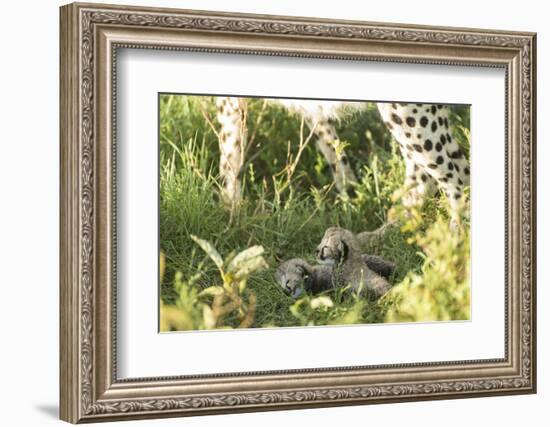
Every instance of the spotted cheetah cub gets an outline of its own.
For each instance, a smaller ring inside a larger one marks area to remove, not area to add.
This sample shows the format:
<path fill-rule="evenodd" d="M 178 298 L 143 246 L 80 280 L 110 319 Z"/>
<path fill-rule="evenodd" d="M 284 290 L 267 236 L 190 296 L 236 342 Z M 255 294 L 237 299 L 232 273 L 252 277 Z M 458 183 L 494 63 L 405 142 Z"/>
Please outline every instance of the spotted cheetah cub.
<path fill-rule="evenodd" d="M 342 228 L 332 227 L 327 229 L 320 244 L 317 249 L 317 257 L 320 263 L 334 265 L 333 279 L 336 287 L 350 286 L 354 292 L 374 298 L 378 298 L 385 294 L 391 287 L 388 281 L 369 267 L 362 257 L 359 244 L 355 236 L 351 231 Z"/>
<path fill-rule="evenodd" d="M 297 298 L 305 292 L 316 294 L 333 288 L 332 267 L 327 265 L 322 265 L 312 266 L 305 260 L 298 258 L 293 258 L 282 263 L 276 270 L 276 279 L 285 292 L 289 293 L 292 297 Z"/>
<path fill-rule="evenodd" d="M 316 294 L 334 288 L 333 265 L 320 265 L 312 266 L 306 261 L 300 258 L 293 258 L 281 264 L 276 271 L 276 278 L 283 290 L 295 298 L 299 297 L 305 292 Z M 364 254 L 362 257 L 367 266 L 375 272 L 388 279 L 395 270 L 395 264 L 375 255 Z"/>

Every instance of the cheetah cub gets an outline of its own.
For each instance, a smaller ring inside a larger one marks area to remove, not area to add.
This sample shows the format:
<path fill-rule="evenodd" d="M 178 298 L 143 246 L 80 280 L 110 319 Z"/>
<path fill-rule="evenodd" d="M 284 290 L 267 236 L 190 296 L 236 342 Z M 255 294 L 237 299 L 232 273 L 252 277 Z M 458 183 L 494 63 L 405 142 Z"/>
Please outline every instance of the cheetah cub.
<path fill-rule="evenodd" d="M 320 265 L 312 266 L 305 260 L 298 258 L 293 258 L 282 263 L 276 270 L 276 278 L 283 290 L 295 298 L 297 298 L 305 292 L 316 294 L 334 288 L 333 266 L 329 265 Z M 388 279 L 395 270 L 395 264 L 375 255 L 364 254 L 362 257 L 367 266 L 375 272 Z"/>
<path fill-rule="evenodd" d="M 359 244 L 355 236 L 351 231 L 342 228 L 332 227 L 327 229 L 320 244 L 317 249 L 317 257 L 320 262 L 325 264 L 334 265 L 334 272 L 333 274 L 335 286 L 342 287 L 349 285 L 354 292 L 374 298 L 378 298 L 385 294 L 391 287 L 388 281 L 369 267 L 362 257 Z"/>
<path fill-rule="evenodd" d="M 282 263 L 276 270 L 276 279 L 285 292 L 289 293 L 292 297 L 297 298 L 305 292 L 316 294 L 333 288 L 332 267 L 325 265 L 312 266 L 305 260 L 298 258 L 293 258 Z"/>

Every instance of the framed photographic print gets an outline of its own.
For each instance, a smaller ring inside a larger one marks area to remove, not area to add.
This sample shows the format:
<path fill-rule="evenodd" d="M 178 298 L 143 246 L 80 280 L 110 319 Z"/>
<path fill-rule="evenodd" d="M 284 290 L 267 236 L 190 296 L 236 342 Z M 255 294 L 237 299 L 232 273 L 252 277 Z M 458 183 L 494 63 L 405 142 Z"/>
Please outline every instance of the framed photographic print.
<path fill-rule="evenodd" d="M 61 350 L 61 418 L 72 423 L 82 422 L 528 393 L 536 391 L 536 255 L 535 34 L 513 32 L 72 3 L 61 8 Z"/>

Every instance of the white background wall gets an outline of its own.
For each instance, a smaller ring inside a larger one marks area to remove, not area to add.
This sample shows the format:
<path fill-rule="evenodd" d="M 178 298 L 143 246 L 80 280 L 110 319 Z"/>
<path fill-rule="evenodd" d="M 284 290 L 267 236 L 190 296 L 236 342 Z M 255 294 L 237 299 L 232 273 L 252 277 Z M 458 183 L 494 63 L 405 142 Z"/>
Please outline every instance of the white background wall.
<path fill-rule="evenodd" d="M 27 1 L 2 4 L 0 87 L 0 241 L 0 320 L 1 334 L 0 367 L 1 425 L 45 426 L 57 424 L 58 379 L 58 100 L 58 7 L 62 3 L 56 0 Z M 401 0 L 370 2 L 353 0 L 323 1 L 280 0 L 268 2 L 240 0 L 163 0 L 158 2 L 133 0 L 133 4 L 230 11 L 440 25 L 534 31 L 538 32 L 538 166 L 538 216 L 539 386 L 539 395 L 484 398 L 475 399 L 245 414 L 170 420 L 129 422 L 123 425 L 172 425 L 203 426 L 225 425 L 254 426 L 306 425 L 333 426 L 348 422 L 364 425 L 455 426 L 482 425 L 547 425 L 550 401 L 550 378 L 546 364 L 550 354 L 550 340 L 547 335 L 549 294 L 546 285 L 550 271 L 547 261 L 550 251 L 549 235 L 550 197 L 547 189 L 550 179 L 550 168 L 544 166 L 550 159 L 550 149 L 544 142 L 549 139 L 550 125 L 543 119 L 550 115 L 548 81 L 544 77 L 550 75 L 550 35 L 544 3 L 536 0 L 487 2 L 464 0 L 454 2 Z"/>

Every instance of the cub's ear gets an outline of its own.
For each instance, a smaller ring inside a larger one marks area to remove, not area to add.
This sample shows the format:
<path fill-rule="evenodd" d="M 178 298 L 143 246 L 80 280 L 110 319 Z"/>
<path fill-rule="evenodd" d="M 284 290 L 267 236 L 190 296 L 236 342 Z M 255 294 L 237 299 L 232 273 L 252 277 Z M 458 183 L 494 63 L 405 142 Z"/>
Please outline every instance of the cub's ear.
<path fill-rule="evenodd" d="M 347 244 L 347 243 L 342 240 L 338 243 L 337 249 L 338 248 L 339 261 L 341 262 L 347 259 L 349 252 L 349 248 Z"/>

